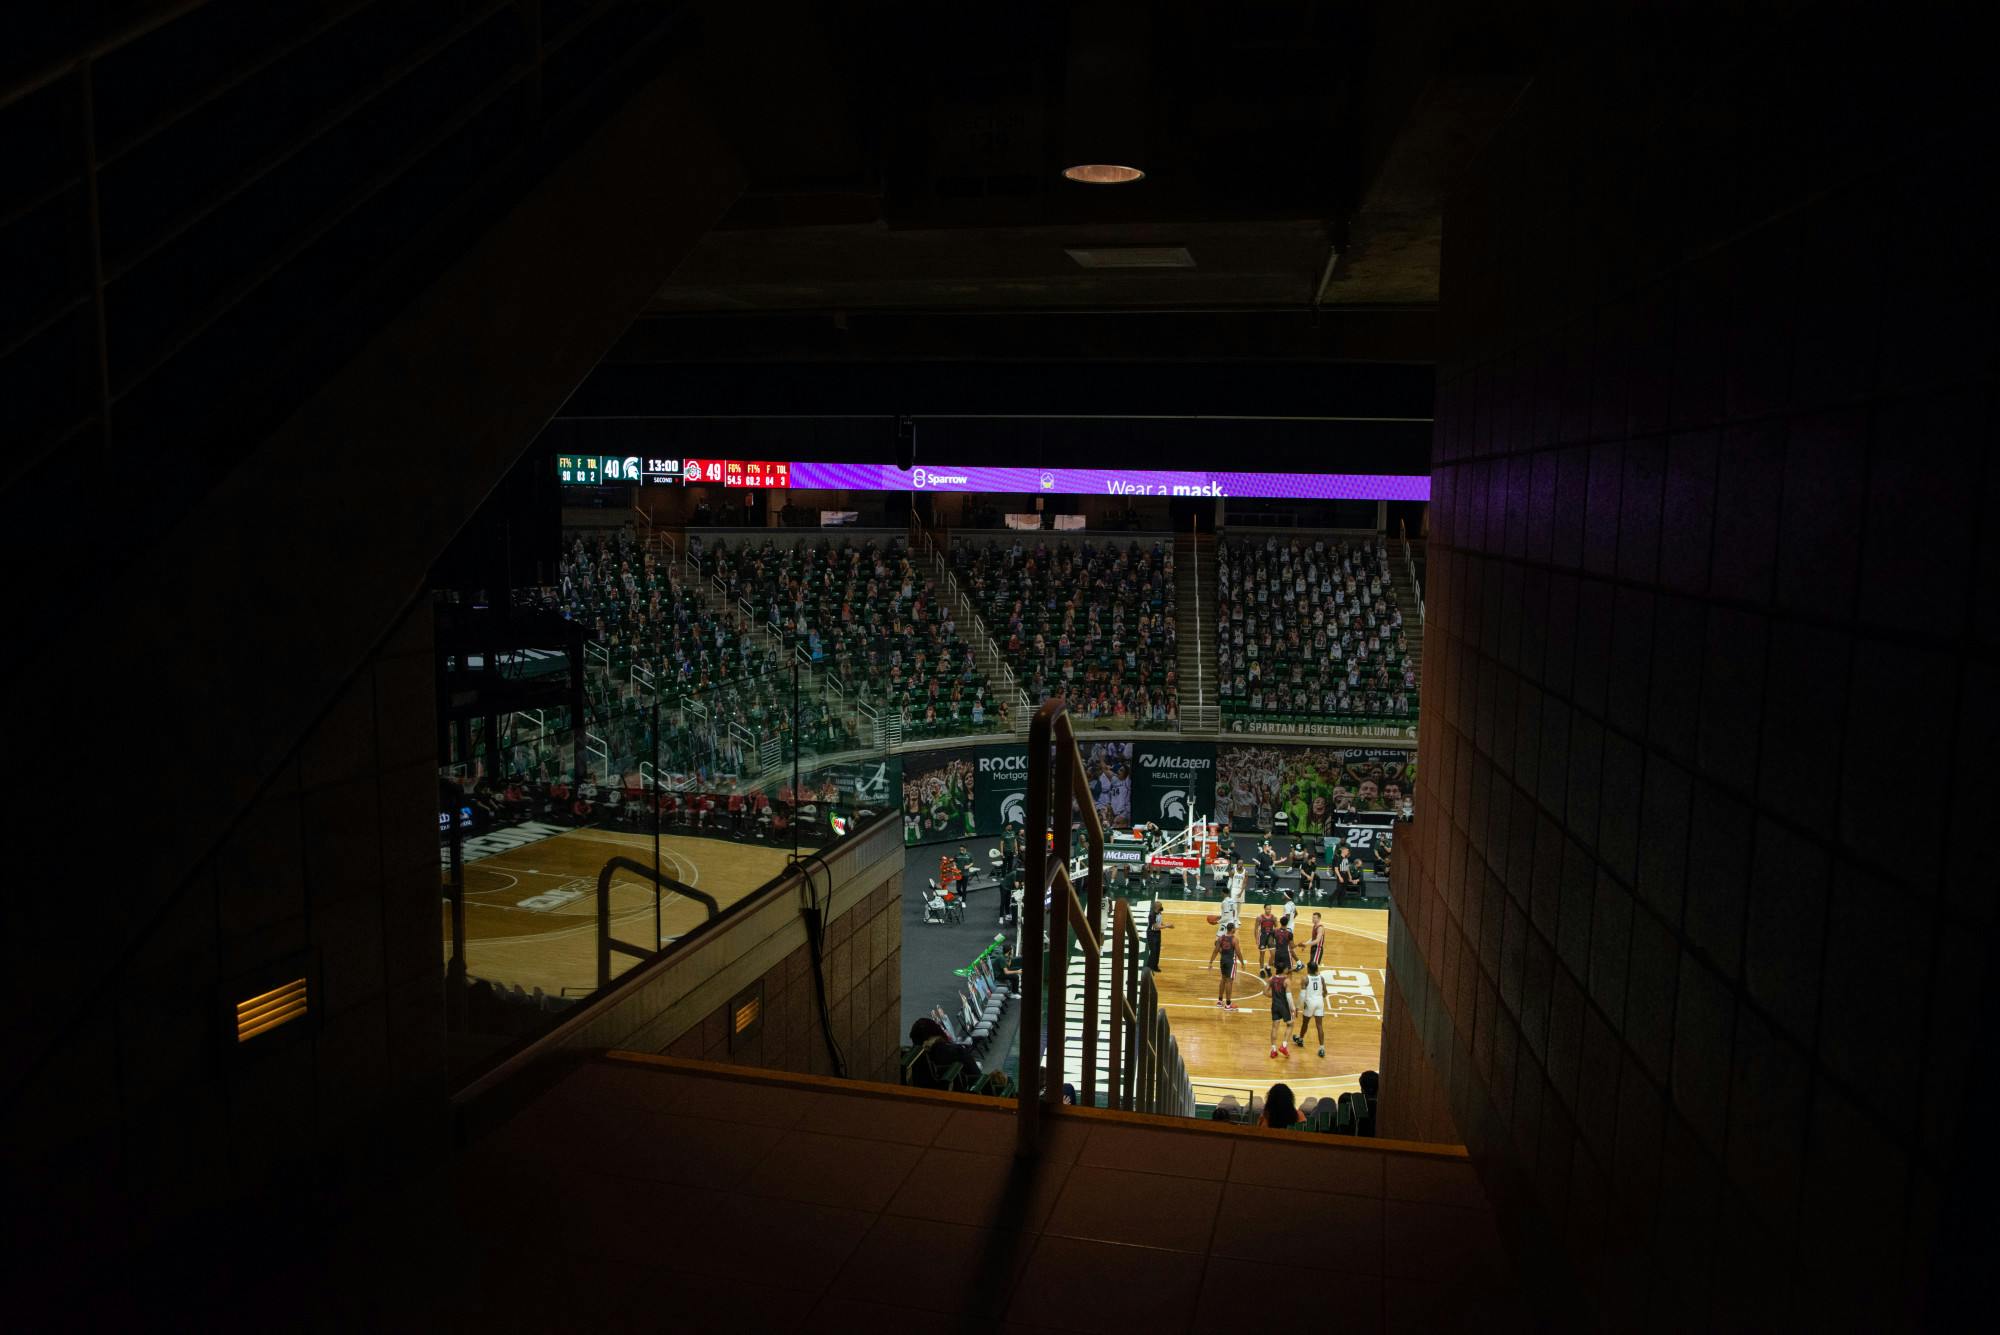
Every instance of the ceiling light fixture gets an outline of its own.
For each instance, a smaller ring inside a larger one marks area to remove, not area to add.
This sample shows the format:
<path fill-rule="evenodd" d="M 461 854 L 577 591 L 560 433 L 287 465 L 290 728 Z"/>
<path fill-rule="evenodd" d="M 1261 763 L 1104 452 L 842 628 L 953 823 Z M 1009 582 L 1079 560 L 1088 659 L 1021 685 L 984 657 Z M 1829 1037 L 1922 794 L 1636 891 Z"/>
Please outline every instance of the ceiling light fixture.
<path fill-rule="evenodd" d="M 1155 170 L 1163 170 L 1157 144 L 1149 133 L 1155 102 L 1151 60 L 1153 19 L 1150 0 L 1075 0 L 1065 8 L 1067 37 L 1058 137 L 1050 164 L 1067 180 L 1090 186 L 1130 185 L 1146 180 L 1148 172 L 1135 164 L 1146 163 Z"/>
<path fill-rule="evenodd" d="M 1146 173 L 1137 167 L 1099 163 L 1085 163 L 1064 168 L 1062 174 L 1066 179 L 1083 183 L 1105 185 L 1131 183 L 1144 179 Z"/>

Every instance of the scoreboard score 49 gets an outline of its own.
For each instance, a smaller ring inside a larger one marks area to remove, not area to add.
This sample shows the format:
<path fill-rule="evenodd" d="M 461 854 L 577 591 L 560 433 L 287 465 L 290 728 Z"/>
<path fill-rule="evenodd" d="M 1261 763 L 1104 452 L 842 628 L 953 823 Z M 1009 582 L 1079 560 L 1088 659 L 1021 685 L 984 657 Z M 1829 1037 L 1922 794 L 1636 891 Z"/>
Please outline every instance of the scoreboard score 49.
<path fill-rule="evenodd" d="M 785 462 L 688 459 L 684 463 L 683 477 L 687 483 L 719 484 L 728 487 L 767 488 L 786 488 L 790 486 L 790 464 Z"/>

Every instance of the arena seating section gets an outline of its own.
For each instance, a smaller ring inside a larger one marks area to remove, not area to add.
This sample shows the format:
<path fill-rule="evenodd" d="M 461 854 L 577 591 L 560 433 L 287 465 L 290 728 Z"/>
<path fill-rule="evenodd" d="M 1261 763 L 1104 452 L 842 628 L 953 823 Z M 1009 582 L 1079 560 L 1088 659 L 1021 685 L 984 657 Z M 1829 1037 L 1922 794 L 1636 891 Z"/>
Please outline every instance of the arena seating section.
<path fill-rule="evenodd" d="M 755 616 L 834 674 L 862 705 L 900 715 L 906 740 L 997 730 L 1008 727 L 1008 711 L 976 667 L 973 651 L 932 575 L 912 560 L 902 540 L 833 543 L 823 538 L 791 545 L 716 540 L 702 557 L 704 571 L 712 570 L 723 582 L 729 599 L 749 602 Z"/>
<path fill-rule="evenodd" d="M 609 538 L 574 538 L 558 572 L 559 605 L 584 627 L 584 638 L 604 651 L 604 670 L 590 676 L 590 729 L 605 739 L 609 775 L 627 775 L 654 756 L 654 699 L 631 669 L 642 668 L 658 692 L 658 708 L 674 713 L 660 728 L 660 771 L 706 777 L 752 773 L 768 744 L 789 754 L 795 734 L 802 749 L 823 753 L 853 745 L 850 729 L 823 700 L 808 694 L 792 708 L 792 674 L 733 606 L 714 608 L 694 580 L 672 580 L 664 563 L 626 531 Z"/>
<path fill-rule="evenodd" d="M 614 676 L 627 677 L 635 664 L 652 675 L 661 689 L 705 692 L 722 681 L 762 675 L 772 666 L 770 652 L 751 634 L 734 607 L 712 608 L 691 581 L 674 581 L 653 553 L 643 550 L 627 530 L 612 538 L 574 539 L 558 571 L 561 605 L 584 626 L 585 638 L 606 648 Z"/>
<path fill-rule="evenodd" d="M 1158 541 L 1023 542 L 960 540 L 951 551 L 954 573 L 1033 700 L 1065 693 L 1075 713 L 1132 725 L 1177 723 L 1179 716 L 1174 561 L 1171 545 Z"/>
<path fill-rule="evenodd" d="M 930 561 L 897 538 L 812 538 L 789 544 L 758 537 L 691 539 L 688 553 L 701 572 L 677 571 L 629 532 L 570 539 L 554 600 L 579 622 L 606 669 L 592 704 L 592 728 L 626 764 L 651 755 L 647 680 L 665 702 L 691 697 L 704 706 L 662 738 L 662 770 L 742 774 L 773 741 L 823 753 L 853 742 L 853 706 L 900 719 L 905 740 L 1008 730 L 1013 711 L 980 670 L 971 636 Z M 1325 723 L 1414 719 L 1419 676 L 1385 546 L 1378 536 L 1227 536 L 1216 545 L 1215 660 L 1222 713 L 1279 727 Z M 952 575 L 1030 699 L 1065 694 L 1077 716 L 1121 727 L 1176 726 L 1179 720 L 1179 639 L 1173 546 L 1157 538 L 1054 540 L 1038 536 L 960 537 L 947 550 Z M 800 649 L 816 669 L 799 683 L 804 701 L 790 709 L 792 660 Z"/>
<path fill-rule="evenodd" d="M 1381 539 L 1226 538 L 1219 544 L 1216 655 L 1224 714 L 1254 715 L 1280 724 L 1349 719 L 1404 719 L 1414 717 L 1418 684 Z"/>

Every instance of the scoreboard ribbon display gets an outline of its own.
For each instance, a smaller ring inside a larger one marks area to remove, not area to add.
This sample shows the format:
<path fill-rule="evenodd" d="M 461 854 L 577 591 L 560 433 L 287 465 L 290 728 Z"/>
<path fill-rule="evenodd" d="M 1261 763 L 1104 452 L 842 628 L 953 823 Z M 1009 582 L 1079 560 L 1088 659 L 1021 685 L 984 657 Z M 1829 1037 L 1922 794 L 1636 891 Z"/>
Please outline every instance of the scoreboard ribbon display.
<path fill-rule="evenodd" d="M 567 485 L 592 486 L 630 484 L 679 484 L 682 479 L 682 460 L 639 456 L 562 455 L 557 456 L 558 482 Z"/>
<path fill-rule="evenodd" d="M 571 485 L 702 485 L 728 488 L 922 492 L 927 491 L 1171 497 L 1256 497 L 1312 499 L 1429 500 L 1431 479 L 1424 475 L 1216 472 L 1177 470 L 994 467 L 982 466 L 917 466 L 906 472 L 891 465 L 564 454 L 556 458 L 560 483 Z"/>

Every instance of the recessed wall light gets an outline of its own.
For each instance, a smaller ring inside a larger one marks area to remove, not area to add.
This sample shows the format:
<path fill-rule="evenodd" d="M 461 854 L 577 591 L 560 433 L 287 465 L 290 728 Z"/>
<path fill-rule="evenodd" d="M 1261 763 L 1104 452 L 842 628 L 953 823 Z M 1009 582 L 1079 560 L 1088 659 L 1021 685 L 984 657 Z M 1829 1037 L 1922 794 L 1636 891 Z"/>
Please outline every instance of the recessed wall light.
<path fill-rule="evenodd" d="M 1085 163 L 1063 169 L 1062 175 L 1068 179 L 1087 184 L 1119 184 L 1135 182 L 1144 178 L 1146 172 L 1135 167 L 1100 163 Z"/>

